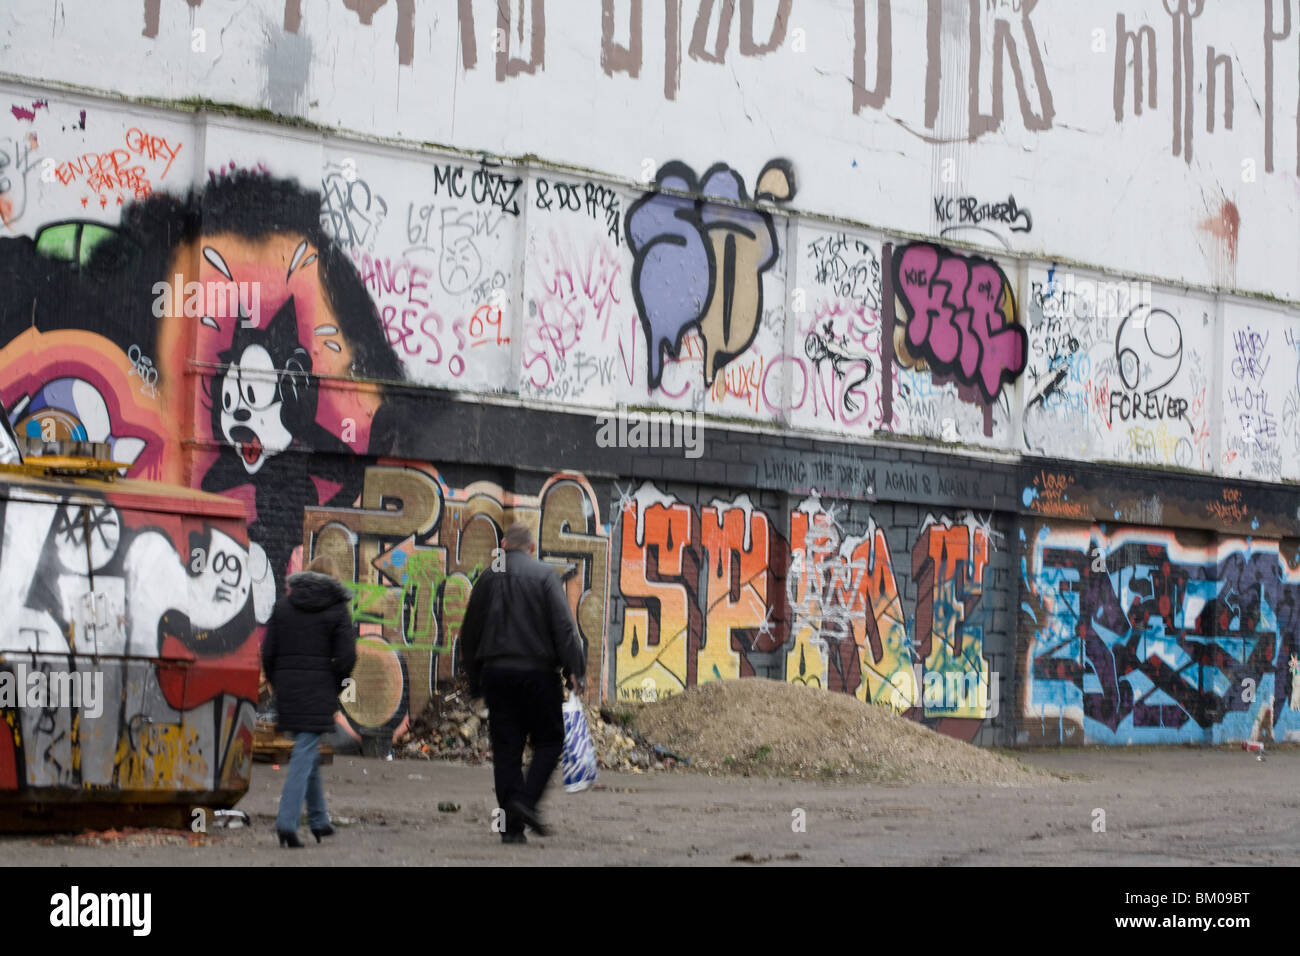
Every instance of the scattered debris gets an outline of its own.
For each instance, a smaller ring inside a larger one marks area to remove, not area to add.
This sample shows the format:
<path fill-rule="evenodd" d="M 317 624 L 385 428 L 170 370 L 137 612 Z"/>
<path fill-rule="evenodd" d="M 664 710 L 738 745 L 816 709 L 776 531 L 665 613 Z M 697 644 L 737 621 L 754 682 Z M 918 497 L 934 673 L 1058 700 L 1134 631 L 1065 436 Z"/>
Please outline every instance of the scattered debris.
<path fill-rule="evenodd" d="M 234 829 L 252 826 L 249 815 L 245 812 L 237 809 L 218 809 L 213 811 L 214 825 L 229 829 Z"/>
<path fill-rule="evenodd" d="M 480 700 L 475 710 L 464 685 L 444 694 L 435 694 L 425 709 L 411 724 L 409 730 L 395 742 L 395 756 L 406 759 L 450 759 L 477 765 L 491 760 L 488 711 Z M 668 769 L 689 763 L 688 759 L 667 748 L 653 746 L 633 728 L 636 711 L 587 705 L 585 709 L 599 768 L 628 771 L 637 773 Z"/>
<path fill-rule="evenodd" d="M 461 809 L 460 804 L 450 801 L 442 801 L 437 804 L 437 809 L 441 812 L 445 812 L 452 813 L 457 812 Z"/>
<path fill-rule="evenodd" d="M 490 745 L 487 732 L 487 709 L 472 710 L 467 691 L 462 687 L 444 695 L 435 694 L 420 715 L 413 720 L 408 731 L 396 741 L 394 751 L 396 758 L 415 759 L 453 759 L 479 765 L 490 758 Z"/>
<path fill-rule="evenodd" d="M 672 762 L 678 762 L 689 766 L 691 759 L 679 755 L 659 744 L 655 744 L 652 749 L 655 755 L 660 758 L 667 764 L 671 765 Z"/>
<path fill-rule="evenodd" d="M 101 831 L 87 830 L 75 835 L 46 838 L 40 841 L 44 845 L 68 845 L 98 847 L 111 846 L 137 847 L 176 846 L 205 846 L 209 841 L 205 833 L 185 830 L 162 828 L 143 828 L 125 827 L 118 829 L 109 829 Z"/>
<path fill-rule="evenodd" d="M 674 753 L 667 762 L 654 746 L 633 725 L 635 721 L 635 713 L 624 711 L 613 711 L 606 707 L 599 708 L 587 707 L 588 724 L 591 731 L 599 767 L 605 769 L 629 771 L 634 773 L 670 769 L 679 759 Z"/>

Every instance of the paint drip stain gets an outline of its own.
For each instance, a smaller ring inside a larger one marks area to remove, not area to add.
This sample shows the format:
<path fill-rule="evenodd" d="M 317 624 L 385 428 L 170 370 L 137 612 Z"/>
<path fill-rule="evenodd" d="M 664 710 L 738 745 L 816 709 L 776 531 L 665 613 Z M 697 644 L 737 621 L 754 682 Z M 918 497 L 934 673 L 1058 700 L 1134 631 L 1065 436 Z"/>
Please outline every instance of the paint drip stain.
<path fill-rule="evenodd" d="M 1209 233 L 1224 244 L 1228 259 L 1232 263 L 1236 263 L 1240 222 L 1240 214 L 1234 202 L 1226 200 L 1221 205 L 1218 216 L 1203 220 L 1200 224 L 1200 228 Z"/>

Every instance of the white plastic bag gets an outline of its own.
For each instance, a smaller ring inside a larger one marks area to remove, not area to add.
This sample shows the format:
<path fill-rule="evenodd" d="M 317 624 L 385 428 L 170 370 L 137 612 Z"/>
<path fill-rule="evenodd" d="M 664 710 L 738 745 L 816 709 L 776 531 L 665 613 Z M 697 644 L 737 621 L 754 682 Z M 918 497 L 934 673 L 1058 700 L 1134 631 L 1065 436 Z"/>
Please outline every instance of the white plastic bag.
<path fill-rule="evenodd" d="M 597 761 L 592 738 L 581 701 L 577 694 L 569 693 L 562 707 L 565 731 L 562 761 L 563 783 L 566 792 L 580 792 L 593 786 L 597 777 Z"/>

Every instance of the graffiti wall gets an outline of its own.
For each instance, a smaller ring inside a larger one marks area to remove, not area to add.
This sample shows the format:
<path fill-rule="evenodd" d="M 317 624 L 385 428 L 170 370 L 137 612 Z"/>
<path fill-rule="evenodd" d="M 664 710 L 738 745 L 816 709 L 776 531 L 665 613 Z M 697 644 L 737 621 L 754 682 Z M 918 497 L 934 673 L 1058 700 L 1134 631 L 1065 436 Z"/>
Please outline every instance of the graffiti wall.
<path fill-rule="evenodd" d="M 1004 534 L 973 513 L 936 515 L 903 505 L 874 509 L 812 496 L 785 509 L 760 508 L 748 495 L 683 500 L 647 483 L 620 493 L 612 538 L 618 554 L 615 623 L 611 627 L 612 686 L 619 700 L 656 700 L 713 680 L 758 676 L 844 693 L 941 727 L 945 732 L 971 740 L 985 720 L 997 716 L 999 683 L 985 650 L 985 633 L 1006 593 L 993 581 Z M 888 526 L 877 525 L 875 514 L 891 516 Z"/>
<path fill-rule="evenodd" d="M 14 291 L 1 306 L 16 381 L 3 396 L 11 411 L 50 400 L 40 389 L 65 378 L 100 397 L 87 419 L 136 471 L 243 496 L 256 505 L 281 580 L 301 507 L 354 501 L 360 489 L 356 456 L 386 454 L 397 426 L 385 395 L 394 387 L 427 387 L 571 408 L 653 407 L 802 430 L 838 440 L 899 437 L 1029 455 L 1171 467 L 1272 481 L 1294 478 L 1284 410 L 1300 400 L 1286 306 L 1177 290 L 1150 282 L 823 224 L 790 213 L 807 182 L 788 159 L 775 155 L 752 167 L 664 161 L 644 190 L 566 172 L 438 153 L 414 154 L 348 142 L 296 143 L 257 125 L 222 119 L 190 120 L 48 97 L 5 116 L 5 263 Z M 289 399 L 255 415 L 237 384 L 265 363 L 295 373 L 276 380 Z M 174 372 L 185 364 L 204 379 L 199 399 Z M 194 457 L 163 454 L 166 444 L 194 437 Z M 284 515 L 278 517 L 266 489 L 286 488 Z M 126 401 L 131 404 L 132 433 L 115 431 Z M 150 414 L 184 405 L 185 416 Z"/>
<path fill-rule="evenodd" d="M 1146 282 L 1119 281 L 1052 268 L 1030 268 L 1029 354 L 1022 425 L 1023 448 L 1027 453 L 1085 460 L 1109 460 L 1206 470 L 1214 468 L 1211 409 L 1219 354 L 1217 304 L 1208 297 L 1170 294 Z"/>
<path fill-rule="evenodd" d="M 589 673 L 599 675 L 608 585 L 608 531 L 594 490 L 580 474 L 557 474 L 546 478 L 536 496 L 509 492 L 486 480 L 458 489 L 449 488 L 433 468 L 409 463 L 379 463 L 365 468 L 358 500 L 346 507 L 314 507 L 304 510 L 302 546 L 309 555 L 329 554 L 354 592 L 352 611 L 360 636 L 356 672 L 357 694 L 343 703 L 343 729 L 356 737 L 367 731 L 402 733 L 408 720 L 422 711 L 439 677 L 451 678 L 457 662 L 457 641 L 473 583 L 490 562 L 507 526 L 518 520 L 533 529 L 539 559 L 553 564 L 561 575 L 587 653 Z"/>
<path fill-rule="evenodd" d="M 1075 743 L 1215 743 L 1245 739 L 1293 739 L 1300 734 L 1300 667 L 1297 663 L 1297 586 L 1300 582 L 1300 551 L 1275 541 L 1140 529 L 1046 523 L 1037 524 L 1026 545 L 1025 602 L 1021 609 L 1024 680 L 1021 687 L 1021 732 L 1029 741 Z"/>
<path fill-rule="evenodd" d="M 457 639 L 469 592 L 510 521 L 526 521 L 561 576 L 587 650 L 593 697 L 647 700 L 719 679 L 768 677 L 846 693 L 971 740 L 1037 721 L 1036 737 L 1117 743 L 1250 733 L 1222 680 L 1252 680 L 1279 701 L 1287 622 L 1190 623 L 1177 604 L 1141 626 L 1116 619 L 1156 586 L 1139 545 L 1097 523 L 1111 518 L 1186 570 L 1198 600 L 1223 602 L 1234 554 L 1253 568 L 1292 531 L 1277 524 L 1247 540 L 1251 499 L 1300 478 L 1300 361 L 1289 302 L 1239 295 L 1237 212 L 1199 222 L 1198 254 L 1214 253 L 1215 292 L 1127 277 L 1164 261 L 1133 256 L 1106 273 L 1061 265 L 1097 250 L 1056 230 L 1061 215 L 1017 184 L 1007 201 L 955 179 L 935 194 L 923 228 L 885 217 L 869 228 L 842 215 L 876 209 L 855 180 L 774 127 L 760 149 L 710 135 L 619 173 L 602 144 L 583 167 L 438 147 L 383 144 L 210 111 L 191 113 L 47 91 L 6 79 L 0 121 L 0 403 L 16 434 L 107 442 L 123 473 L 239 499 L 250 514 L 238 566 L 258 569 L 254 622 L 314 555 L 334 555 L 352 588 L 361 646 L 355 698 L 345 700 L 339 729 L 353 737 L 398 735 L 458 668 Z M 1108 512 L 1076 497 L 1076 475 L 1094 469 L 1197 478 L 1204 508 L 1170 507 L 1157 487 Z M 281 70 L 313 64 L 317 21 L 285 14 L 285 46 L 261 64 L 276 113 L 301 114 L 303 87 Z M 531 46 L 500 59 L 503 85 L 541 75 L 545 3 L 493 6 Z M 1003 50 L 1017 36 L 1030 65 L 1043 14 L 1030 3 L 974 11 Z M 952 152 L 992 163 L 1015 111 L 972 106 L 967 140 Z M 692 32 L 685 74 L 725 56 L 729 30 L 674 3 Z M 615 427 L 629 411 L 673 415 L 700 440 L 688 449 Z M 1049 74 L 1015 71 L 1036 93 L 1011 101 L 1047 135 Z M 710 3 L 746 36 L 757 38 L 762 4 Z M 608 35 L 609 81 L 632 84 L 633 49 Z M 155 10 L 136 42 L 160 50 L 180 27 Z M 886 28 L 885 3 L 848 5 L 866 33 Z M 212 728 L 197 739 L 205 774 L 223 768 Z M 326 3 L 322 21 L 356 33 L 355 15 Z M 1092 526 L 1100 553 L 1066 561 Z M 833 221 L 818 215 L 831 189 L 846 193 Z M 794 31 L 799 8 L 784 3 L 775 33 Z M 865 70 L 853 112 L 874 114 Z M 889 48 L 919 24 L 899 10 Z M 469 24 L 481 4 L 464 0 L 450 22 Z M 360 36 L 397 11 L 378 3 Z M 393 70 L 428 66 L 413 47 Z M 1264 666 L 1260 641 L 1268 625 L 1277 641 Z M 930 18 L 956 17 L 953 4 L 933 3 Z M 485 75 L 468 63 L 472 102 Z M 18 30 L 39 17 L 19 3 Z M 893 68 L 878 58 L 877 91 Z M 210 11 L 192 4 L 195 31 Z M 1285 298 L 1288 278 L 1263 290 Z"/>
<path fill-rule="evenodd" d="M 1225 303 L 1221 345 L 1223 387 L 1220 466 L 1224 474 L 1276 482 L 1300 480 L 1300 346 L 1292 318 L 1284 312 L 1236 302 Z"/>

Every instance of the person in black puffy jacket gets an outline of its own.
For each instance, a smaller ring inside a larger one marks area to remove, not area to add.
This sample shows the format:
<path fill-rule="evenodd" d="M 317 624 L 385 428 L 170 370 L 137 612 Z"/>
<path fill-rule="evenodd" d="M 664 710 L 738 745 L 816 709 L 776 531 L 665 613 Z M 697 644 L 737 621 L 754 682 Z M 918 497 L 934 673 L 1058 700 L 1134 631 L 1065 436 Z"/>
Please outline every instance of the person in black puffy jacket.
<path fill-rule="evenodd" d="M 298 821 L 305 796 L 309 826 L 317 841 L 334 833 L 328 814 L 319 769 L 321 735 L 333 729 L 341 691 L 356 662 L 356 637 L 351 618 L 351 592 L 339 582 L 336 564 L 327 556 L 318 556 L 304 571 L 288 577 L 289 593 L 275 604 L 262 647 L 262 667 L 275 695 L 278 729 L 294 735 L 294 744 L 279 807 L 276 824 L 281 846 L 302 847 L 297 835 Z"/>
<path fill-rule="evenodd" d="M 580 693 L 585 685 L 585 654 L 557 570 L 532 556 L 536 546 L 529 528 L 518 522 L 505 530 L 503 555 L 498 555 L 474 583 L 461 630 L 458 662 L 468 677 L 472 697 L 484 696 L 489 712 L 489 733 L 493 753 L 494 781 L 499 807 L 505 811 L 504 843 L 524 843 L 524 824 L 543 836 L 548 830 L 536 812 L 540 798 L 560 758 L 564 741 L 561 671 L 570 687 Z M 523 746 L 530 736 L 534 753 L 525 778 L 522 766 Z"/>

